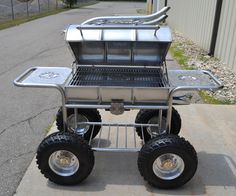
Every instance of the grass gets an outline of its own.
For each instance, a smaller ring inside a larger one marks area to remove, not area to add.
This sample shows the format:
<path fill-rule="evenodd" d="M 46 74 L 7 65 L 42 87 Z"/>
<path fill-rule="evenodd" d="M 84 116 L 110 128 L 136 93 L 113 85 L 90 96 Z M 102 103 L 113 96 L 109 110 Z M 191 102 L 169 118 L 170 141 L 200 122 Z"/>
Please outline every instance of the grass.
<path fill-rule="evenodd" d="M 227 100 L 221 101 L 223 100 L 219 100 L 211 96 L 205 91 L 200 91 L 199 94 L 205 103 L 219 105 L 232 105 L 236 103 L 233 103 Z"/>
<path fill-rule="evenodd" d="M 4 22 L 0 22 L 0 30 L 1 30 L 15 26 L 28 22 L 34 20 L 48 16 L 57 14 L 62 12 L 67 11 L 71 9 L 76 9 L 91 5 L 98 3 L 98 2 L 95 1 L 95 2 L 88 3 L 76 6 L 75 6 L 72 8 L 63 7 L 65 8 L 59 8 L 56 10 L 51 11 L 47 12 L 44 12 L 27 17 L 28 16 L 16 18 L 15 20 L 11 20 Z"/>
<path fill-rule="evenodd" d="M 188 70 L 194 70 L 195 68 L 191 66 L 188 65 L 189 58 L 186 56 L 183 49 L 181 49 L 181 44 L 174 42 L 176 43 L 173 43 L 170 49 L 170 52 L 174 59 L 180 64 L 183 69 Z M 219 100 L 210 95 L 205 91 L 199 91 L 199 95 L 205 103 L 212 104 L 220 105 L 221 104 L 225 105 L 236 104 L 226 100 L 225 101 Z"/>
<path fill-rule="evenodd" d="M 16 18 L 15 20 L 12 20 L 0 23 L 0 30 L 1 30 L 15 26 L 28 22 L 34 20 L 44 17 L 51 15 L 57 14 L 61 12 L 63 12 L 69 10 L 68 8 L 60 8 L 58 9 L 53 11 L 42 13 L 35 15 L 34 15 L 27 17 Z"/>
<path fill-rule="evenodd" d="M 188 70 L 193 70 L 194 68 L 189 66 L 188 63 L 189 59 L 185 54 L 183 50 L 182 48 L 181 50 L 180 44 L 176 43 L 173 43 L 170 49 L 170 52 L 171 54 L 178 63 L 179 64 L 181 65 L 183 69 Z"/>

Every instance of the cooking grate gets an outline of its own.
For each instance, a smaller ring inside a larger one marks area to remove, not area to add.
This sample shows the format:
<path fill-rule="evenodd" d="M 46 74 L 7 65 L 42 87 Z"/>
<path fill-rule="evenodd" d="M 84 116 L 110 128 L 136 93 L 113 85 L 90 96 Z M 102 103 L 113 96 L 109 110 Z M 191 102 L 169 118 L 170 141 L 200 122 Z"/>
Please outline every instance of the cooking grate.
<path fill-rule="evenodd" d="M 116 67 L 78 67 L 76 71 L 69 84 L 71 86 L 116 86 L 139 87 L 163 87 L 167 85 L 167 82 L 164 76 L 163 78 L 162 70 L 157 68 L 138 68 Z"/>

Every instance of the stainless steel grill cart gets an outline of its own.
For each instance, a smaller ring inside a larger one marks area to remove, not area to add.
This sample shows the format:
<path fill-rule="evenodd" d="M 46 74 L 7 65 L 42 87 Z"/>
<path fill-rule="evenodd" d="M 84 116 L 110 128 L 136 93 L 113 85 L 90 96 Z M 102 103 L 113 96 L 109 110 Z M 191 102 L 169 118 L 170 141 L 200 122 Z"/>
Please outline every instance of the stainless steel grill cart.
<path fill-rule="evenodd" d="M 59 132 L 48 136 L 39 145 L 37 153 L 37 163 L 42 173 L 50 180 L 56 183 L 69 185 L 78 183 L 85 179 L 91 172 L 94 164 L 94 158 L 93 151 L 134 152 L 139 152 L 138 167 L 142 176 L 151 184 L 160 188 L 176 188 L 188 182 L 193 176 L 197 168 L 197 155 L 191 144 L 178 136 L 181 128 L 181 117 L 172 105 L 184 101 L 173 96 L 177 91 L 200 90 L 216 90 L 222 88 L 222 84 L 208 71 L 198 70 L 185 71 L 181 70 L 167 70 L 165 58 L 172 41 L 170 27 L 155 25 L 166 19 L 169 8 L 165 7 L 160 11 L 150 16 L 134 16 L 100 17 L 91 19 L 79 25 L 70 25 L 65 32 L 65 37 L 75 59 L 72 68 L 62 67 L 35 67 L 26 71 L 14 81 L 14 85 L 22 87 L 55 88 L 60 91 L 62 98 L 62 107 L 58 112 L 56 122 Z M 106 122 L 102 122 L 101 117 L 97 109 L 104 109 L 117 116 L 128 110 L 139 110 L 134 123 L 127 124 L 123 123 L 117 124 Z M 106 146 L 101 138 L 104 133 L 106 137 Z"/>

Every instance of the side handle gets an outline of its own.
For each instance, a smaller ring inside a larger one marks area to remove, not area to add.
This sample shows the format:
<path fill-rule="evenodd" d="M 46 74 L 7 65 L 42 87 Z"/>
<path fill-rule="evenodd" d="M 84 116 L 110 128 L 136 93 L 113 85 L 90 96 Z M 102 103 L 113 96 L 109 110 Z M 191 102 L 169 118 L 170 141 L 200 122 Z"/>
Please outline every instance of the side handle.
<path fill-rule="evenodd" d="M 27 70 L 14 80 L 14 82 L 13 82 L 15 86 L 22 87 L 29 86 L 26 84 L 21 82 L 26 78 L 28 77 L 26 76 L 28 76 L 33 72 L 38 69 L 36 68 L 38 67 L 33 67 Z"/>

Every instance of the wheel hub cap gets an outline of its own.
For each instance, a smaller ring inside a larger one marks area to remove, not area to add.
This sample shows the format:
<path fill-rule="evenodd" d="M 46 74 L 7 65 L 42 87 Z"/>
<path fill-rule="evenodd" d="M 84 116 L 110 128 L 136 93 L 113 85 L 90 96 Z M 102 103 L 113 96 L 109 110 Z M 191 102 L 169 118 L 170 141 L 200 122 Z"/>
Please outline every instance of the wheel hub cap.
<path fill-rule="evenodd" d="M 153 165 L 153 171 L 156 176 L 162 179 L 167 180 L 172 180 L 178 177 L 183 173 L 185 165 L 183 159 L 179 156 L 175 154 L 169 153 L 159 156 L 154 162 Z"/>
<path fill-rule="evenodd" d="M 169 159 L 169 160 L 164 161 L 161 166 L 163 168 L 167 170 L 171 170 L 172 169 L 175 167 L 175 163 L 173 163 L 173 161 Z"/>
<path fill-rule="evenodd" d="M 166 118 L 164 117 L 162 117 L 161 127 L 160 128 L 158 127 L 147 127 L 147 130 L 150 135 L 155 135 L 162 134 L 165 130 L 166 122 Z M 155 116 L 149 120 L 148 123 L 149 124 L 158 124 L 159 122 L 159 117 L 157 116 Z"/>
<path fill-rule="evenodd" d="M 85 122 L 89 122 L 89 120 L 83 115 L 78 114 L 77 121 L 77 123 L 74 122 L 76 122 L 75 119 L 75 115 L 73 114 L 69 116 L 68 119 L 68 126 L 69 130 L 76 133 L 80 135 L 84 135 L 89 129 L 89 125 L 80 125 L 79 123 Z"/>
<path fill-rule="evenodd" d="M 51 169 L 53 171 L 57 174 L 61 176 L 70 176 L 74 174 L 78 171 L 79 167 L 79 161 L 77 157 L 72 153 L 68 151 L 64 150 L 60 150 L 51 154 L 51 155 L 48 162 Z"/>

